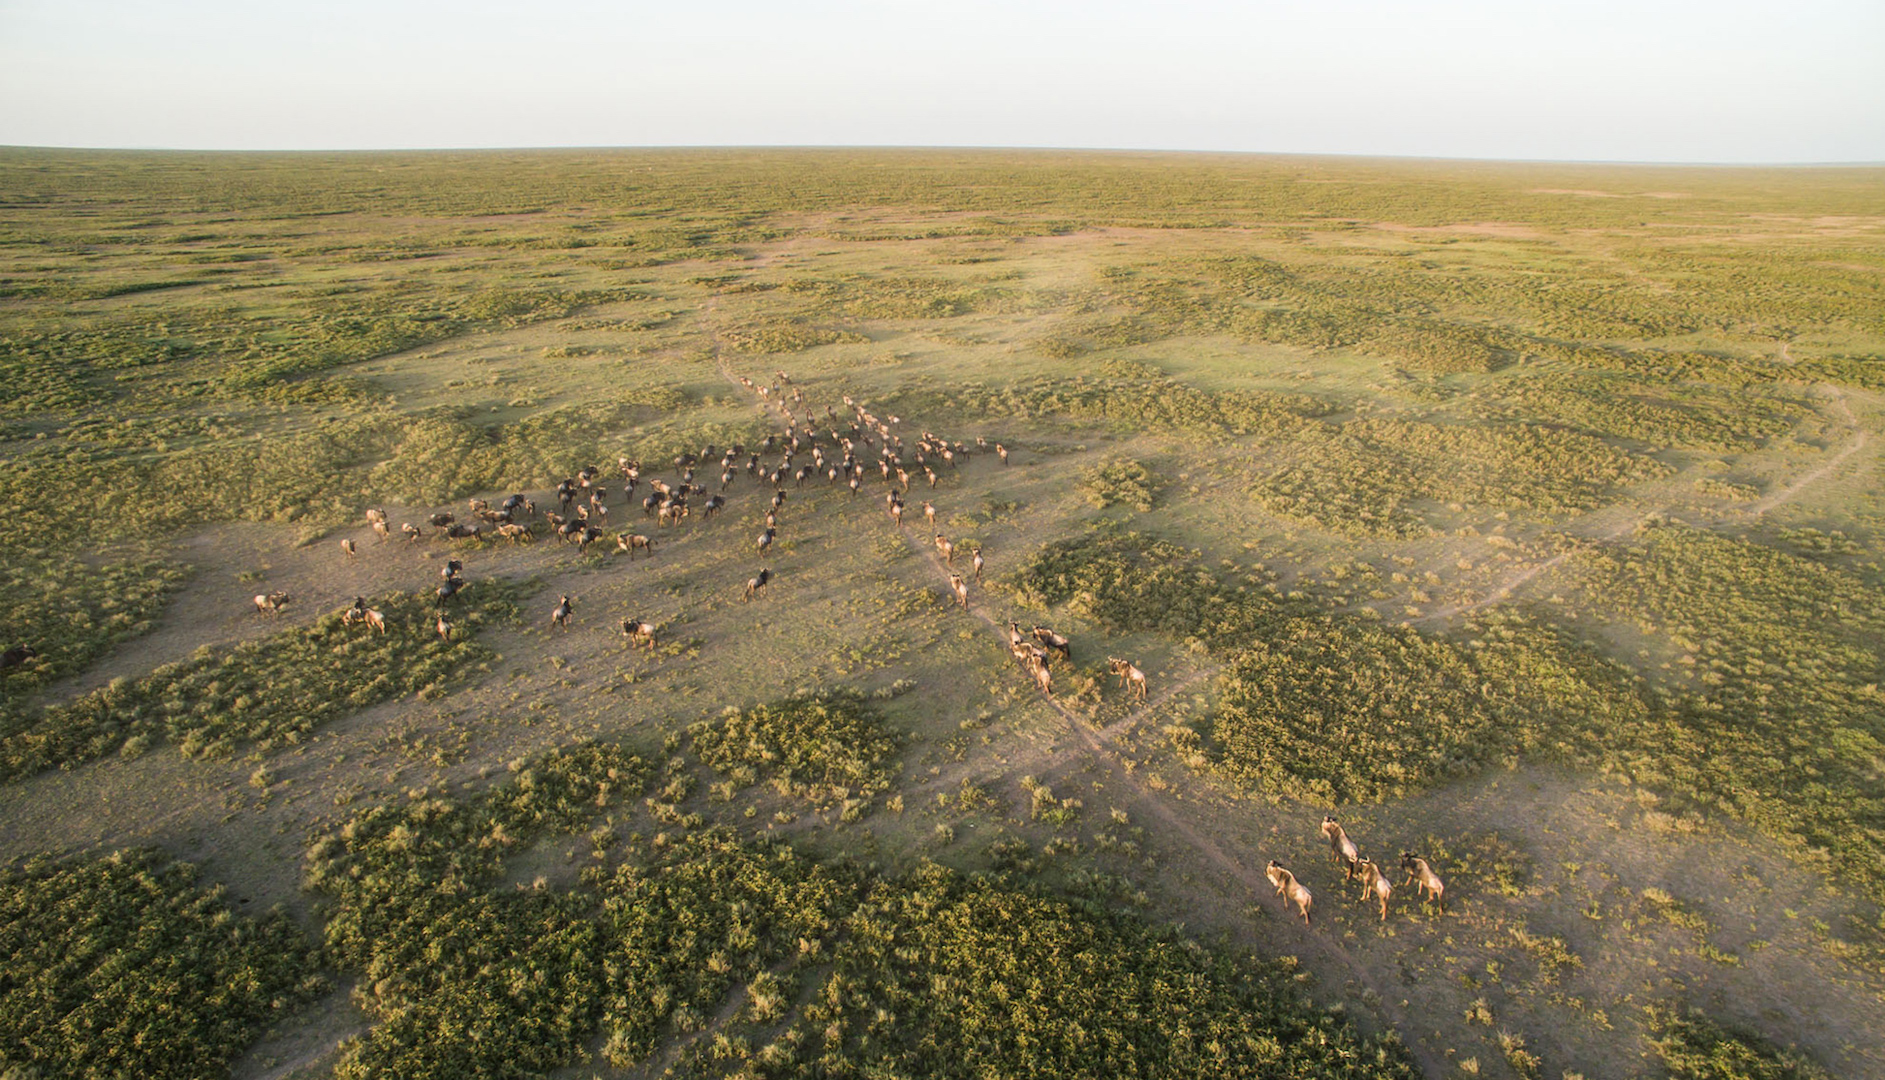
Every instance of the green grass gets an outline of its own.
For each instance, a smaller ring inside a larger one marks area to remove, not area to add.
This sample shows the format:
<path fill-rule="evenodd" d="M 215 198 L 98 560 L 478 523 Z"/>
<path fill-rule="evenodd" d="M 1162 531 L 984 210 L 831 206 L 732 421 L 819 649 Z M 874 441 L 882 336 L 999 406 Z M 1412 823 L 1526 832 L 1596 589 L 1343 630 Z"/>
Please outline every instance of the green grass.
<path fill-rule="evenodd" d="M 249 919 L 232 911 L 220 886 L 200 886 L 193 868 L 148 851 L 130 850 L 64 861 L 39 858 L 0 871 L 0 1070 L 11 1076 L 194 1078 L 223 1072 L 266 1026 L 286 1018 L 297 1006 L 324 989 L 319 951 L 284 913 Z"/>
<path fill-rule="evenodd" d="M 68 703 L 45 708 L 37 714 L 14 711 L 0 746 L 0 776 L 14 781 L 48 768 L 70 768 L 113 753 L 135 756 L 162 742 L 174 743 L 188 758 L 221 758 L 251 744 L 262 753 L 301 740 L 318 726 L 356 709 L 407 695 L 432 696 L 490 662 L 496 654 L 475 639 L 481 626 L 514 616 L 513 592 L 500 583 L 474 586 L 452 617 L 457 630 L 449 642 L 436 636 L 431 598 L 416 593 L 375 597 L 368 605 L 383 612 L 388 632 L 379 635 L 362 624 L 344 626 L 341 612 L 325 614 L 310 628 L 284 631 L 219 652 L 206 649 L 190 659 L 164 666 L 137 680 L 120 680 Z"/>

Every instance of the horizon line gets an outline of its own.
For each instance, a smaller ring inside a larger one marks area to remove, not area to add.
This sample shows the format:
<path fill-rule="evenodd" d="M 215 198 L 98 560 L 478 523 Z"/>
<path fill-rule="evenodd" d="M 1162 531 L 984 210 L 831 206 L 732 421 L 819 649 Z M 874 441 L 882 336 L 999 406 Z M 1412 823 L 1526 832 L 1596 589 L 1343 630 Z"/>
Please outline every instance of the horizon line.
<path fill-rule="evenodd" d="M 952 151 L 1060 154 L 1152 154 L 1288 158 L 1318 158 L 1375 161 L 1480 164 L 1709 168 L 1798 169 L 1885 167 L 1885 160 L 1809 161 L 1750 160 L 1682 160 L 1522 157 L 1511 158 L 1325 151 L 1247 150 L 1155 147 L 1064 146 L 977 144 L 861 144 L 823 143 L 737 144 L 578 144 L 369 147 L 279 147 L 251 148 L 187 146 L 105 146 L 0 143 L 0 153 L 27 151 L 98 153 L 206 154 L 250 156 L 277 155 L 385 155 L 389 154 L 684 151 L 880 151 L 923 152 Z"/>

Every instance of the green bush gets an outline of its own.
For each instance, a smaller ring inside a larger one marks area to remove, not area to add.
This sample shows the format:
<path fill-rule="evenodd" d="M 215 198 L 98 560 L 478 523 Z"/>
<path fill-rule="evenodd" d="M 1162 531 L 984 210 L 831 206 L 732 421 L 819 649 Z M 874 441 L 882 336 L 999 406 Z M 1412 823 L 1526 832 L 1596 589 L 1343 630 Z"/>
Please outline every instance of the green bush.
<path fill-rule="evenodd" d="M 434 631 L 430 596 L 394 593 L 372 600 L 385 617 L 388 632 L 378 635 L 365 625 L 343 626 L 341 612 L 324 615 L 310 628 L 285 631 L 218 653 L 207 650 L 190 659 L 162 666 L 138 680 L 121 681 L 35 715 L 16 711 L 6 716 L 0 739 L 0 779 L 18 779 L 51 767 L 69 768 L 119 751 L 129 739 L 168 739 L 190 757 L 227 756 L 241 744 L 257 743 L 263 751 L 299 738 L 328 720 L 379 702 L 445 686 L 496 655 L 474 638 L 483 624 L 514 615 L 511 589 L 490 581 L 471 588 L 465 608 L 453 616 L 461 631 L 443 642 Z"/>
<path fill-rule="evenodd" d="M 10 1076 L 193 1078 L 221 1074 L 266 1026 L 289 1015 L 295 1006 L 324 990 L 319 952 L 284 913 L 253 921 L 230 910 L 221 887 L 200 887 L 193 868 L 148 851 L 128 851 L 59 862 L 41 856 L 0 872 L 0 1073 Z"/>
<path fill-rule="evenodd" d="M 686 730 L 692 750 L 702 762 L 744 784 L 760 778 L 771 781 L 784 793 L 816 801 L 871 797 L 888 789 L 893 778 L 899 740 L 885 725 L 880 713 L 860 694 L 850 691 L 834 691 L 793 697 L 691 724 Z"/>

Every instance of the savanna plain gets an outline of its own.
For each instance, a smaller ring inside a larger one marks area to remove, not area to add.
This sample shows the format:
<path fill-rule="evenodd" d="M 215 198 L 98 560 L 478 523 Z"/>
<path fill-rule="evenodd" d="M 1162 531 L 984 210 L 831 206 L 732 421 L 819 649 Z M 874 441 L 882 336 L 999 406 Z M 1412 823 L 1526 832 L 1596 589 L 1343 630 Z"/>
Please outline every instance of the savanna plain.
<path fill-rule="evenodd" d="M 0 149 L 0 959 L 0 1075 L 28 1077 L 1226 1077 L 1885 1077 L 1885 516 L 1878 469 L 1885 386 L 1885 170 L 1606 167 L 1187 155 L 832 150 L 210 155 Z"/>

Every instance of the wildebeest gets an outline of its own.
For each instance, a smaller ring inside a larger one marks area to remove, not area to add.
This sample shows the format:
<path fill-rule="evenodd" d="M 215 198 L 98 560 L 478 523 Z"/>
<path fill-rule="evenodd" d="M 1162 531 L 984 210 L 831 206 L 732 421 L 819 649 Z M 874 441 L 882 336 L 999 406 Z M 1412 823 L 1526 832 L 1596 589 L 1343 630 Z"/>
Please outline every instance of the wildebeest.
<path fill-rule="evenodd" d="M 571 597 L 563 594 L 552 613 L 552 619 L 553 625 L 559 626 L 567 631 L 569 621 L 573 613 L 573 602 Z"/>
<path fill-rule="evenodd" d="M 635 550 L 644 548 L 652 558 L 654 544 L 652 539 L 644 535 L 623 532 L 616 536 L 618 549 L 627 554 L 632 558 Z"/>
<path fill-rule="evenodd" d="M 423 535 L 422 530 L 410 523 L 402 523 L 401 530 L 408 542 L 417 542 L 421 540 Z"/>
<path fill-rule="evenodd" d="M 1404 884 L 1414 884 L 1417 888 L 1417 893 L 1423 900 L 1429 897 L 1440 906 L 1440 910 L 1444 912 L 1443 894 L 1444 884 L 1425 859 L 1419 857 L 1410 852 L 1402 852 L 1401 865 L 1408 875 L 1407 880 Z"/>
<path fill-rule="evenodd" d="M 365 518 L 368 524 L 382 524 L 386 523 L 387 519 L 383 510 L 378 508 L 368 508 L 365 512 Z"/>
<path fill-rule="evenodd" d="M 621 624 L 621 632 L 630 645 L 641 643 L 652 651 L 656 643 L 657 628 L 655 624 L 637 619 L 624 619 Z"/>
<path fill-rule="evenodd" d="M 390 530 L 385 522 L 381 521 L 372 523 L 372 529 L 382 543 L 390 538 Z"/>
<path fill-rule="evenodd" d="M 469 539 L 476 540 L 481 538 L 483 531 L 482 526 L 469 526 L 462 524 L 453 524 L 447 530 L 447 537 L 455 539 Z"/>
<path fill-rule="evenodd" d="M 453 628 L 452 624 L 448 621 L 443 613 L 439 613 L 437 617 L 435 628 L 441 640 L 449 642 Z"/>
<path fill-rule="evenodd" d="M 934 543 L 936 548 L 947 564 L 952 565 L 955 554 L 954 544 L 940 534 L 935 534 Z"/>
<path fill-rule="evenodd" d="M 437 601 L 438 605 L 442 606 L 453 599 L 467 584 L 462 578 L 446 578 L 436 590 Z"/>
<path fill-rule="evenodd" d="M 463 569 L 463 562 L 457 559 L 450 559 L 441 570 L 440 575 L 442 579 L 449 580 L 460 576 Z"/>
<path fill-rule="evenodd" d="M 497 535 L 501 536 L 514 543 L 534 543 L 534 535 L 529 527 L 513 523 L 508 523 L 497 526 Z"/>
<path fill-rule="evenodd" d="M 429 516 L 428 523 L 436 528 L 444 528 L 453 525 L 456 520 L 454 516 L 448 512 L 437 512 Z"/>
<path fill-rule="evenodd" d="M 978 584 L 983 583 L 983 573 L 985 562 L 982 549 L 978 547 L 972 550 L 973 579 Z"/>
<path fill-rule="evenodd" d="M 968 589 L 966 584 L 960 576 L 952 573 L 949 577 L 949 583 L 958 603 L 966 609 L 968 605 Z"/>
<path fill-rule="evenodd" d="M 1332 859 L 1345 869 L 1345 879 L 1353 879 L 1360 858 L 1358 848 L 1351 839 L 1347 837 L 1341 825 L 1331 816 L 1326 815 L 1320 829 L 1329 843 Z"/>
<path fill-rule="evenodd" d="M 1266 877 L 1276 887 L 1278 896 L 1284 898 L 1285 910 L 1292 901 L 1297 907 L 1307 926 L 1311 921 L 1310 913 L 1313 903 L 1313 897 L 1310 891 L 1299 882 L 1292 873 L 1275 860 L 1271 860 L 1266 869 Z"/>
<path fill-rule="evenodd" d="M 1118 685 L 1123 688 L 1128 688 L 1141 701 L 1145 700 L 1147 693 L 1147 676 L 1127 659 L 1108 657 L 1109 671 L 1119 677 L 1120 681 Z"/>
<path fill-rule="evenodd" d="M 253 597 L 253 601 L 258 613 L 269 614 L 277 613 L 292 599 L 287 592 L 276 591 L 265 594 L 259 594 Z"/>
<path fill-rule="evenodd" d="M 758 574 L 747 582 L 743 599 L 750 600 L 769 583 L 771 576 L 769 568 L 762 568 Z"/>
<path fill-rule="evenodd" d="M 772 527 L 767 527 L 759 536 L 757 540 L 757 550 L 762 554 L 770 547 L 777 535 L 777 530 Z"/>
<path fill-rule="evenodd" d="M 724 497 L 716 494 L 708 498 L 703 506 L 703 518 L 710 520 L 714 515 L 725 507 L 726 501 Z"/>
<path fill-rule="evenodd" d="M 356 554 L 356 546 L 354 541 L 349 538 L 343 538 L 340 542 L 340 546 L 342 550 L 347 556 L 352 557 Z"/>
<path fill-rule="evenodd" d="M 23 666 L 30 660 L 37 658 L 40 653 L 30 645 L 19 645 L 6 649 L 0 656 L 0 670 L 10 670 Z"/>
<path fill-rule="evenodd" d="M 1032 628 L 1032 634 L 1046 649 L 1060 653 L 1065 660 L 1071 663 L 1071 644 L 1069 639 L 1044 626 L 1037 625 Z"/>
<path fill-rule="evenodd" d="M 1378 901 L 1381 921 L 1386 921 L 1387 906 L 1393 890 L 1390 882 L 1371 859 L 1362 858 L 1357 865 L 1357 873 L 1363 889 L 1360 900 L 1365 902 L 1371 895 Z"/>

